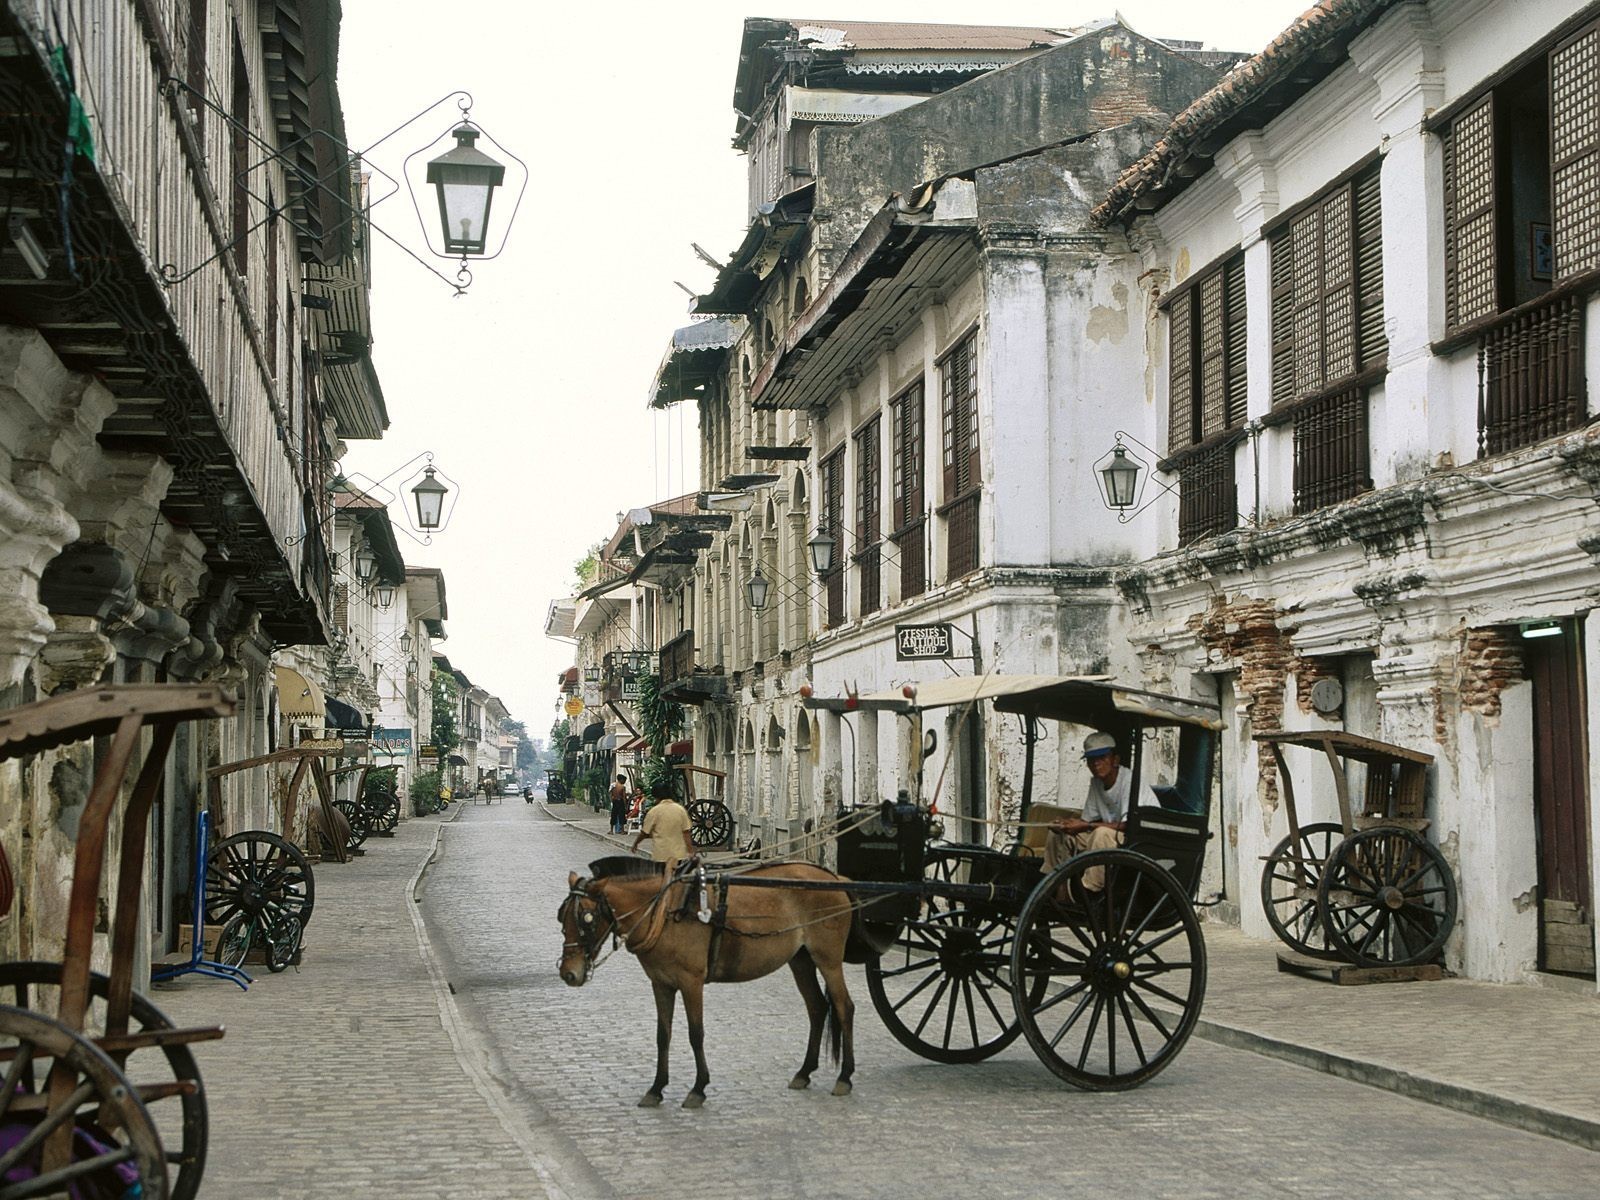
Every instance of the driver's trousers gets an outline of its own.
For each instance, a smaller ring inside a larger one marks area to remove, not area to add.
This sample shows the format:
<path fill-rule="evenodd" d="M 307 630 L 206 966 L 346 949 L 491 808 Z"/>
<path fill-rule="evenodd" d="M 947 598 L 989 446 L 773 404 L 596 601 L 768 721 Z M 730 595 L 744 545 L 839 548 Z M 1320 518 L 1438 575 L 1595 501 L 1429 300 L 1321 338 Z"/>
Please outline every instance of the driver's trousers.
<path fill-rule="evenodd" d="M 1044 873 L 1049 873 L 1075 855 L 1089 851 L 1115 848 L 1123 843 L 1123 831 L 1099 825 L 1080 833 L 1066 833 L 1052 828 L 1047 833 L 1044 849 Z M 1104 868 L 1096 866 L 1083 871 L 1082 886 L 1085 891 L 1100 891 L 1104 886 Z"/>

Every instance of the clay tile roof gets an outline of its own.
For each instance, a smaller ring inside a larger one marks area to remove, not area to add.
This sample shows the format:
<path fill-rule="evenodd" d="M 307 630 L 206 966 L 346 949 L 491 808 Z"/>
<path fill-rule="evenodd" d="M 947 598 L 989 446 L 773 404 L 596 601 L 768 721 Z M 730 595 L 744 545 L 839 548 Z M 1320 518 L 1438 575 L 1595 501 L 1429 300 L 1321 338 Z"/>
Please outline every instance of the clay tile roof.
<path fill-rule="evenodd" d="M 1235 132 L 1264 125 L 1271 114 L 1263 110 L 1253 115 L 1250 110 L 1270 92 L 1287 87 L 1308 90 L 1331 69 L 1323 52 L 1331 46 L 1343 45 L 1398 0 L 1320 0 L 1282 31 L 1264 50 L 1235 67 L 1221 81 L 1180 113 L 1150 151 L 1123 171 L 1091 218 L 1101 228 L 1126 216 L 1140 197 L 1166 185 L 1179 165 L 1191 158 L 1208 158 L 1218 147 L 1200 145 L 1227 128 Z"/>
<path fill-rule="evenodd" d="M 846 21 L 789 18 L 788 22 L 796 28 L 802 41 L 813 41 L 825 46 L 861 50 L 899 50 L 922 49 L 959 50 L 1025 50 L 1053 45 L 1073 37 L 1077 31 L 1069 29 L 1018 26 Z"/>

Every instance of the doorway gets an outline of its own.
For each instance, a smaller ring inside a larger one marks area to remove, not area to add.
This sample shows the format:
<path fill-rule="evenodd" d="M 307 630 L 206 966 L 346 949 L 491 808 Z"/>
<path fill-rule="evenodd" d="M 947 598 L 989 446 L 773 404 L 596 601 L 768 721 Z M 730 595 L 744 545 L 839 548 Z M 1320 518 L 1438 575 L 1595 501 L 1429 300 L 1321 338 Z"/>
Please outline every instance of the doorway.
<path fill-rule="evenodd" d="M 1535 825 L 1540 892 L 1539 935 L 1540 970 L 1595 977 L 1591 836 L 1588 808 L 1585 695 L 1579 621 L 1564 620 L 1548 635 L 1523 638 L 1525 664 L 1533 690 L 1534 778 Z"/>

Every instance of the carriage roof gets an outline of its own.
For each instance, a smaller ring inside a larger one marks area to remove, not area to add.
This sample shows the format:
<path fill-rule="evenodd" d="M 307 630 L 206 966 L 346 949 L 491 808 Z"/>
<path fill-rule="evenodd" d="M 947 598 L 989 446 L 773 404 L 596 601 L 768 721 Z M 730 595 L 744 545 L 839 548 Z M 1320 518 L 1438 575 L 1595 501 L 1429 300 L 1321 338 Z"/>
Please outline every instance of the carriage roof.
<path fill-rule="evenodd" d="M 1186 725 L 1212 730 L 1221 729 L 1220 707 L 1202 701 L 1159 694 L 1119 685 L 1107 676 L 993 675 L 946 678 L 917 684 L 914 702 L 897 690 L 860 696 L 858 708 L 907 712 L 967 704 L 990 699 L 996 710 L 1107 729 L 1120 728 L 1131 723 L 1147 726 Z"/>
<path fill-rule="evenodd" d="M 1254 734 L 1254 740 L 1268 744 L 1290 745 L 1333 752 L 1340 757 L 1382 766 L 1398 762 L 1405 763 L 1430 764 L 1433 760 L 1433 755 L 1393 744 L 1352 734 L 1344 730 L 1272 731 Z"/>

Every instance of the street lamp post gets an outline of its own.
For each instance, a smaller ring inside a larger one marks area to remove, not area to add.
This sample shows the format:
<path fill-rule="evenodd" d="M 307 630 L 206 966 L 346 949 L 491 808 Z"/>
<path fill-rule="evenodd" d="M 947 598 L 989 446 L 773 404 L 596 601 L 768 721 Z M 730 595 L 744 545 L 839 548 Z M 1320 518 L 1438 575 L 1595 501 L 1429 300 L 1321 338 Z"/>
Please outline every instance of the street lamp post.
<path fill-rule="evenodd" d="M 487 227 L 494 190 L 504 182 L 505 166 L 475 147 L 480 131 L 472 125 L 464 123 L 453 130 L 456 146 L 428 162 L 425 180 L 436 188 L 446 254 L 483 255 L 487 244 Z"/>
<path fill-rule="evenodd" d="M 807 544 L 812 566 L 815 573 L 820 576 L 828 574 L 832 568 L 833 556 L 836 545 L 836 539 L 828 533 L 824 527 L 819 527 Z"/>
<path fill-rule="evenodd" d="M 435 479 L 435 469 L 430 466 L 425 469 L 424 478 L 411 489 L 415 502 L 419 528 L 425 531 L 435 530 L 440 527 L 443 503 L 443 498 L 449 489 Z"/>
<path fill-rule="evenodd" d="M 378 562 L 370 547 L 363 545 L 361 549 L 355 554 L 353 561 L 357 579 L 364 584 L 372 579 Z"/>
<path fill-rule="evenodd" d="M 1125 447 L 1119 444 L 1114 447 L 1110 462 L 1100 468 L 1105 502 L 1108 508 L 1119 511 L 1125 510 L 1133 505 L 1135 499 L 1140 465 L 1138 461 L 1130 457 Z"/>
<path fill-rule="evenodd" d="M 770 584 L 762 574 L 758 565 L 751 577 L 747 580 L 746 587 L 748 604 L 753 611 L 761 612 L 766 606 Z"/>
<path fill-rule="evenodd" d="M 377 605 L 380 609 L 388 609 L 392 604 L 397 590 L 394 584 L 380 583 L 375 589 L 375 597 Z"/>

